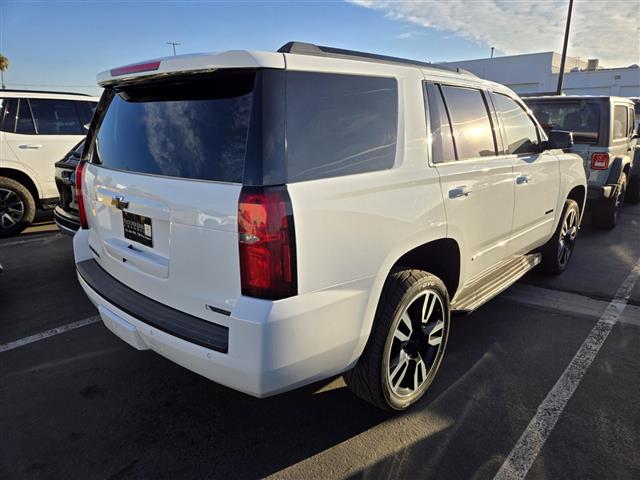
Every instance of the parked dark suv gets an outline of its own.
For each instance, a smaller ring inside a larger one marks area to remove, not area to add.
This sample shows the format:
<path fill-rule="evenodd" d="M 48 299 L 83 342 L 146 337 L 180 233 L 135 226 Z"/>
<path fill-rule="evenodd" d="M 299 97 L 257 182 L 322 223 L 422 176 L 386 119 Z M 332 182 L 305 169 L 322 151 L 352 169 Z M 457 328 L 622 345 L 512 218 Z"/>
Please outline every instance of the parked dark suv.
<path fill-rule="evenodd" d="M 582 156 L 588 183 L 588 198 L 593 226 L 610 229 L 616 225 L 620 209 L 626 197 L 627 201 L 638 202 L 640 183 L 636 177 L 639 169 L 633 167 L 634 154 L 637 136 L 633 101 L 629 98 L 606 96 L 601 97 L 589 96 L 543 96 L 524 99 L 545 130 L 565 130 L 573 132 L 574 144 L 570 151 Z"/>
<path fill-rule="evenodd" d="M 75 183 L 75 169 L 81 157 L 84 144 L 84 140 L 79 143 L 61 160 L 55 163 L 55 180 L 59 195 L 60 200 L 54 211 L 54 220 L 61 232 L 73 236 L 80 226 L 80 221 L 76 196 Z"/>

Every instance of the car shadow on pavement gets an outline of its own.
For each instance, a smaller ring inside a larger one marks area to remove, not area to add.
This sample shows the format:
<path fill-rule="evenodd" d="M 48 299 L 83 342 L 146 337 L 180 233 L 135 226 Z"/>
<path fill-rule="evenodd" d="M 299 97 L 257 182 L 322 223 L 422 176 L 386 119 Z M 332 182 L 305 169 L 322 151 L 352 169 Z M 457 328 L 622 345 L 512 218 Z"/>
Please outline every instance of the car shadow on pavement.
<path fill-rule="evenodd" d="M 313 461 L 314 456 L 325 454 L 335 446 L 352 441 L 363 433 L 386 424 L 395 429 L 405 416 L 379 410 L 353 396 L 340 377 L 265 399 L 257 399 L 221 386 L 185 370 L 150 352 L 132 352 L 151 364 L 142 382 L 122 392 L 117 387 L 85 386 L 80 393 L 88 399 L 99 398 L 104 403 L 116 387 L 122 422 L 118 421 L 103 426 L 113 434 L 107 448 L 111 449 L 123 442 L 129 443 L 126 456 L 118 455 L 120 468 L 107 472 L 115 478 L 128 471 L 137 477 L 155 477 L 262 478 L 303 462 Z M 444 368 L 428 396 L 409 414 L 433 418 L 432 405 L 476 366 L 485 364 L 489 349 L 496 341 L 490 330 L 471 347 L 460 343 L 460 338 L 479 328 L 469 317 L 454 318 L 460 333 L 450 336 L 449 355 L 454 361 Z M 341 477 L 338 471 L 328 472 L 322 467 L 319 477 Z M 393 449 L 393 443 L 382 439 L 378 448 Z M 99 414 L 97 410 L 89 415 Z"/>
<path fill-rule="evenodd" d="M 1 378 L 12 397 L 1 403 L 0 421 L 7 422 L 6 438 L 10 440 L 6 453 L 13 473 L 38 477 L 96 478 L 261 478 L 271 475 L 293 478 L 312 477 L 381 476 L 423 477 L 450 469 L 464 479 L 498 460 L 494 452 L 506 451 L 522 429 L 548 386 L 540 390 L 539 372 L 545 365 L 534 365 L 531 358 L 544 358 L 548 348 L 567 352 L 548 359 L 555 376 L 575 352 L 575 342 L 565 340 L 557 327 L 552 338 L 545 338 L 551 325 L 559 321 L 551 314 L 535 317 L 535 310 L 495 300 L 471 315 L 454 318 L 446 359 L 427 396 L 405 415 L 383 412 L 353 396 L 338 378 L 265 399 L 257 399 L 218 385 L 151 352 L 134 351 L 97 324 L 48 341 L 38 358 L 48 358 L 48 363 L 35 365 L 28 348 L 17 350 L 8 369 L 13 372 Z M 563 321 L 562 326 L 580 338 L 580 329 Z M 32 422 L 35 411 L 47 421 Z M 87 351 L 98 353 L 87 358 Z M 450 447 L 459 452 L 452 456 Z"/>

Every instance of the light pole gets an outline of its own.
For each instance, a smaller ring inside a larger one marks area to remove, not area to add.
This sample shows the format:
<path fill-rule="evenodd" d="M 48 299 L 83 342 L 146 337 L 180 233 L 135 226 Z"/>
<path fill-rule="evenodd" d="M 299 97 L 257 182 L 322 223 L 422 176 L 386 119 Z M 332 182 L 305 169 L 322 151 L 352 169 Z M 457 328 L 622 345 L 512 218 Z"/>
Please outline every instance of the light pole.
<path fill-rule="evenodd" d="M 172 46 L 173 48 L 173 54 L 175 57 L 176 53 L 176 47 L 177 45 L 181 45 L 181 43 L 177 42 L 165 42 L 168 44 Z"/>
<path fill-rule="evenodd" d="M 569 0 L 569 5 L 567 18 L 565 32 L 563 48 L 559 75 L 557 89 L 557 95 L 561 95 L 562 91 L 564 72 L 565 66 L 569 35 L 571 18 L 572 10 L 573 0 Z"/>

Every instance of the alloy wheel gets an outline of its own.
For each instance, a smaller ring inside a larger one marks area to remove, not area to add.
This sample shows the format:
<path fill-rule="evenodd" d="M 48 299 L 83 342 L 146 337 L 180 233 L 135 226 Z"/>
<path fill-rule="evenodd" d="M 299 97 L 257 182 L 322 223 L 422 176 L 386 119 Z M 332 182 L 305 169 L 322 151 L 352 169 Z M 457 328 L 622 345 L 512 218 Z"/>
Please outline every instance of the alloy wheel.
<path fill-rule="evenodd" d="M 411 395 L 433 379 L 439 365 L 447 335 L 445 317 L 446 313 L 443 300 L 438 292 L 434 290 L 424 290 L 413 299 L 400 317 L 395 329 L 388 352 L 386 367 L 387 382 L 393 393 L 399 397 L 406 397 Z"/>
<path fill-rule="evenodd" d="M 20 223 L 24 216 L 25 210 L 25 206 L 23 201 L 17 193 L 12 190 L 0 188 L 0 228 L 6 229 L 11 228 Z"/>
<path fill-rule="evenodd" d="M 558 260 L 561 266 L 565 266 L 569 260 L 573 250 L 578 229 L 578 215 L 575 209 L 571 209 L 565 217 L 563 223 L 560 235 L 558 253 Z"/>
<path fill-rule="evenodd" d="M 615 198 L 614 207 L 614 213 L 615 223 L 617 223 L 617 220 L 619 215 L 619 211 L 624 201 L 624 198 L 626 193 L 626 189 L 622 183 L 618 188 L 618 191 Z"/>

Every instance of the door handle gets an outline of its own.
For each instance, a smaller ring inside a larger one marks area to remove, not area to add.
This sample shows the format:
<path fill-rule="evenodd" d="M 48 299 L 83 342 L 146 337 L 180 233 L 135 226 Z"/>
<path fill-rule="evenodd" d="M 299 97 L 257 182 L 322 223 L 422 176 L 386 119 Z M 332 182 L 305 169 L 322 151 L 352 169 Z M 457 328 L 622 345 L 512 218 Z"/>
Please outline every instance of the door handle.
<path fill-rule="evenodd" d="M 456 187 L 450 190 L 449 191 L 449 198 L 451 199 L 456 198 L 467 197 L 473 190 L 474 189 L 470 186 L 463 185 L 463 186 Z"/>
<path fill-rule="evenodd" d="M 18 147 L 21 149 L 38 149 L 42 148 L 42 145 L 40 144 L 20 144 Z"/>
<path fill-rule="evenodd" d="M 516 184 L 520 185 L 522 184 L 526 184 L 530 183 L 531 179 L 531 176 L 529 175 L 521 175 L 516 178 Z"/>

